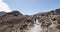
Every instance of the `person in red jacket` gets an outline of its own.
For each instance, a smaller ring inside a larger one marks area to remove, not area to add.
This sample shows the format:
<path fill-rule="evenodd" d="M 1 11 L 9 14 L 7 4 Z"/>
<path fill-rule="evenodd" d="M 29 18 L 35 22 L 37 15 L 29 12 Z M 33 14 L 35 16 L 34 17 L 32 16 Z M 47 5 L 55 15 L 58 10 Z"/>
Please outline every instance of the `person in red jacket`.
<path fill-rule="evenodd" d="M 40 19 L 40 16 L 37 16 L 37 19 Z"/>

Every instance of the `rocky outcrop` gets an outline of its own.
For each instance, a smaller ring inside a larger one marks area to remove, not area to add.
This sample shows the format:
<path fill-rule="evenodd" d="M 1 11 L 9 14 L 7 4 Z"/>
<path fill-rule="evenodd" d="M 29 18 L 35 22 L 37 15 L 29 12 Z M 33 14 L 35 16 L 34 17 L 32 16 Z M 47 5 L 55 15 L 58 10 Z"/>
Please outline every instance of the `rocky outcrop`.
<path fill-rule="evenodd" d="M 26 29 L 28 24 L 31 23 L 30 21 L 32 21 L 32 20 L 28 20 L 28 17 L 30 17 L 30 16 L 28 16 L 28 15 L 26 16 L 26 15 L 21 14 L 19 11 L 13 11 L 13 12 L 9 12 L 9 13 L 4 14 L 3 16 L 0 17 L 0 32 L 11 32 L 11 31 L 14 31 L 19 29 L 20 30 L 20 29 Z M 27 17 L 28 16 L 28 17 Z"/>

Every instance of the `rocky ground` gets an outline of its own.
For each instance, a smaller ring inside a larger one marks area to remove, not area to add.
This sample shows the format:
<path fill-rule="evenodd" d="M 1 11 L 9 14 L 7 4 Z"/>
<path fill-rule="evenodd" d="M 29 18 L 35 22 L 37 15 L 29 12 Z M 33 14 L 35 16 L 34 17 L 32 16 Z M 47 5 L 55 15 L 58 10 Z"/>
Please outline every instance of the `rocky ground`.
<path fill-rule="evenodd" d="M 43 23 L 41 25 L 42 30 L 46 31 L 47 32 L 59 32 L 60 30 L 60 9 L 55 9 L 57 10 L 53 10 L 49 12 L 40 13 L 32 15 L 24 15 L 17 11 L 15 11 L 8 13 L 3 14 L 5 15 L 0 16 L 0 32 L 25 32 L 31 28 L 35 27 L 34 26 L 34 17 L 33 19 L 34 15 L 36 15 L 40 16 L 39 23 Z M 40 28 L 39 27 L 39 29 L 40 29 Z M 37 28 L 37 30 L 38 30 L 38 29 Z"/>

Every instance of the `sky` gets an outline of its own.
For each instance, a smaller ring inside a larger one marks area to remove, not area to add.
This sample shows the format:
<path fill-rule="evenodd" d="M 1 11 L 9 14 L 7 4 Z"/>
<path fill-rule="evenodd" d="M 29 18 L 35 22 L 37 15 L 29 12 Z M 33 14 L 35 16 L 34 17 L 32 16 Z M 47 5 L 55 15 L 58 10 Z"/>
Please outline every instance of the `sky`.
<path fill-rule="evenodd" d="M 8 4 L 7 4 L 2 0 L 0 0 L 0 12 L 3 11 L 7 12 L 11 12 L 12 11 L 9 7 Z"/>
<path fill-rule="evenodd" d="M 14 10 L 17 10 L 23 14 L 25 15 L 32 15 L 32 14 L 35 14 L 40 12 L 47 12 L 58 8 L 60 8 L 60 0 L 0 0 L 0 2 L 1 4 L 0 4 L 0 7 L 2 6 L 3 8 L 5 8 L 5 10 L 3 9 L 2 10 L 4 10 L 5 11 L 6 10 L 6 12 L 9 12 Z M 4 6 L 3 3 L 5 3 Z M 0 11 L 1 11 L 1 8 L 0 8 Z M 2 3 L 1 2 L 2 2 Z M 6 7 L 6 8 L 5 8 Z"/>

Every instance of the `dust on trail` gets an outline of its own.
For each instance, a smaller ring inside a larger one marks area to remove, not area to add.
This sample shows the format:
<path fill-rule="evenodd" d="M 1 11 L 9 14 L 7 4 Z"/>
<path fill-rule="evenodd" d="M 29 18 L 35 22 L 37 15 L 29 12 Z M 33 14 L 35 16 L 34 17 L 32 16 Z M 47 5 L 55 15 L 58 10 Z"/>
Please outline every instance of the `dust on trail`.
<path fill-rule="evenodd" d="M 35 26 L 26 32 L 41 32 L 42 28 L 41 30 L 41 24 L 37 21 L 39 20 L 36 20 L 36 24 L 33 25 Z"/>

